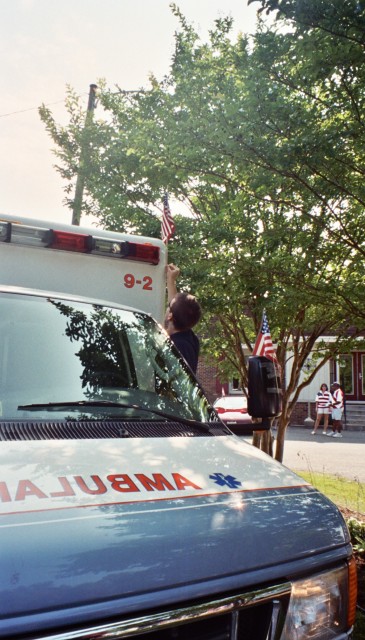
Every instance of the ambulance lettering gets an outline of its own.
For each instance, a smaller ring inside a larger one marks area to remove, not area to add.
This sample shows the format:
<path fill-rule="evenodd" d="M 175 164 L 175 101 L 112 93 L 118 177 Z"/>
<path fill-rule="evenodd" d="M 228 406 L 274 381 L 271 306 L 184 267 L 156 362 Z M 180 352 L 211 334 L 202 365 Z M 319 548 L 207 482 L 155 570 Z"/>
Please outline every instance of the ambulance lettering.
<path fill-rule="evenodd" d="M 0 500 L 3 502 L 11 502 L 11 497 L 6 484 L 5 482 L 1 481 L 0 484 Z"/>
<path fill-rule="evenodd" d="M 12 493 L 6 482 L 0 480 L 0 503 L 6 503 L 14 501 L 26 501 L 29 497 L 38 499 L 71 497 L 81 493 L 94 496 L 106 494 L 111 491 L 119 493 L 134 493 L 144 491 L 150 492 L 179 491 L 184 491 L 188 489 L 201 490 L 202 488 L 198 485 L 179 473 L 171 473 L 171 479 L 167 479 L 162 473 L 155 473 L 150 477 L 144 474 L 138 473 L 132 477 L 127 474 L 118 474 L 108 475 L 104 481 L 99 475 L 92 475 L 86 478 L 79 475 L 69 478 L 62 476 L 55 478 L 52 482 L 53 486 L 58 483 L 55 489 L 46 493 L 43 485 L 42 489 L 29 479 L 20 479 L 12 497 Z"/>
<path fill-rule="evenodd" d="M 103 494 L 107 492 L 107 488 L 102 481 L 99 476 L 95 475 L 90 476 L 90 477 L 96 487 L 95 489 L 88 487 L 84 479 L 80 476 L 74 476 L 74 479 L 79 488 L 85 493 L 92 495 L 99 495 Z"/>
<path fill-rule="evenodd" d="M 17 493 L 16 491 L 15 500 L 18 501 L 25 500 L 29 496 L 34 496 L 40 498 L 47 498 L 47 495 L 40 489 L 30 480 L 20 480 L 18 484 Z"/>
<path fill-rule="evenodd" d="M 107 476 L 107 479 L 111 484 L 112 489 L 119 492 L 136 492 L 141 490 L 138 487 L 133 481 L 127 474 L 123 474 L 119 475 L 111 475 Z"/>

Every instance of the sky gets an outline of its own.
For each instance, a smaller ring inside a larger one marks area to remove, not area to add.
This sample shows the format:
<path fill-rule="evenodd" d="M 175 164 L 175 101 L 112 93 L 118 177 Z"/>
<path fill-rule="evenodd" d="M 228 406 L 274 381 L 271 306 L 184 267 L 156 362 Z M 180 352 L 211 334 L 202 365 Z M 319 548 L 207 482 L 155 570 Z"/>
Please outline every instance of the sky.
<path fill-rule="evenodd" d="M 104 78 L 108 86 L 131 90 L 149 86 L 149 74 L 153 73 L 159 80 L 168 72 L 174 48 L 174 35 L 179 26 L 177 18 L 172 14 L 169 0 L 0 0 L 0 52 L 2 76 L 2 85 L 0 93 L 0 213 L 67 223 L 71 223 L 71 213 L 64 203 L 64 182 L 55 169 L 56 158 L 52 150 L 54 146 L 38 114 L 38 107 L 43 103 L 48 105 L 57 123 L 67 124 L 67 112 L 64 104 L 67 85 L 71 86 L 84 100 L 86 109 L 90 85 Z M 255 30 L 257 3 L 247 6 L 247 0 L 174 0 L 186 19 L 193 24 L 204 40 L 218 17 L 231 16 L 234 20 L 233 37 L 240 32 L 251 33 Z"/>

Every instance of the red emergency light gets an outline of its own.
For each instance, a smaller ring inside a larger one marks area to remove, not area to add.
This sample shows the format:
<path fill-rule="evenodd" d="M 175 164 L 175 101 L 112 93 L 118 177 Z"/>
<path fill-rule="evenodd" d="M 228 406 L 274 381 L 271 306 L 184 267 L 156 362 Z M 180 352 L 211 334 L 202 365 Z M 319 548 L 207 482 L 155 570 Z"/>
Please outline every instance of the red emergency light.
<path fill-rule="evenodd" d="M 121 257 L 126 258 L 133 260 L 147 262 L 156 265 L 159 263 L 159 255 L 160 251 L 159 247 L 153 245 L 148 243 L 134 243 L 128 241 L 121 243 Z"/>
<path fill-rule="evenodd" d="M 79 234 L 54 230 L 49 230 L 49 241 L 47 246 L 54 249 L 89 253 L 92 249 L 92 235 Z"/>

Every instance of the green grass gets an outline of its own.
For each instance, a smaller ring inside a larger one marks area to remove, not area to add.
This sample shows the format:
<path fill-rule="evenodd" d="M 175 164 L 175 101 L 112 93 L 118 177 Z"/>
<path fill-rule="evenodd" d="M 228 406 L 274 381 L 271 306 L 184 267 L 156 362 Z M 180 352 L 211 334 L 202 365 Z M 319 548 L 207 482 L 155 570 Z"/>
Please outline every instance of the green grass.
<path fill-rule="evenodd" d="M 358 611 L 357 617 L 354 630 L 353 640 L 364 640 L 365 638 L 365 616 L 362 612 Z"/>
<path fill-rule="evenodd" d="M 298 475 L 302 477 L 325 495 L 338 506 L 349 509 L 359 514 L 365 515 L 365 484 L 355 480 L 349 480 L 336 475 L 331 475 L 310 471 L 294 471 Z"/>

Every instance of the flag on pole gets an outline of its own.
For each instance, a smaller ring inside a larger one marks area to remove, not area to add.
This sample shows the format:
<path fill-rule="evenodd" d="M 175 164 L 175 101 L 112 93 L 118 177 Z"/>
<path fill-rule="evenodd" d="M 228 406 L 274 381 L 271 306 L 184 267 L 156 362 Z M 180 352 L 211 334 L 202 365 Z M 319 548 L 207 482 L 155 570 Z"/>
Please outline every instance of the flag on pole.
<path fill-rule="evenodd" d="M 262 356 L 267 358 L 276 363 L 277 363 L 277 359 L 275 350 L 272 341 L 266 313 L 264 309 L 263 313 L 261 326 L 251 355 Z"/>
<path fill-rule="evenodd" d="M 172 236 L 175 230 L 175 226 L 170 209 L 168 201 L 168 195 L 169 194 L 165 193 L 163 199 L 163 212 L 161 224 L 161 236 L 164 243 L 167 244 L 169 240 Z"/>

